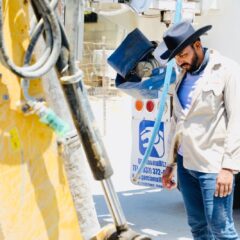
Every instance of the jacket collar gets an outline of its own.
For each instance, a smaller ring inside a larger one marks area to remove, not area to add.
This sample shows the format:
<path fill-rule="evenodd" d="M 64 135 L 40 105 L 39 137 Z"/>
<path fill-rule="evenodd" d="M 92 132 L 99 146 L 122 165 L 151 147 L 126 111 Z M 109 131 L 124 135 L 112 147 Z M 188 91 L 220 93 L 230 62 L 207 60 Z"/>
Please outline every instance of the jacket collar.
<path fill-rule="evenodd" d="M 216 67 L 220 67 L 222 62 L 222 57 L 218 51 L 211 49 L 208 50 L 209 54 L 209 59 L 204 71 L 204 72 L 201 78 L 203 79 L 199 82 L 199 83 L 194 91 L 194 92 L 191 104 L 189 108 L 189 109 L 184 110 L 178 98 L 177 93 L 179 87 L 187 71 L 183 70 L 179 73 L 178 80 L 176 84 L 175 93 L 174 92 L 177 106 L 178 104 L 177 108 L 181 116 L 185 118 L 191 111 L 194 105 L 197 98 L 200 94 L 204 85 L 208 83 L 209 77 L 208 77 Z"/>

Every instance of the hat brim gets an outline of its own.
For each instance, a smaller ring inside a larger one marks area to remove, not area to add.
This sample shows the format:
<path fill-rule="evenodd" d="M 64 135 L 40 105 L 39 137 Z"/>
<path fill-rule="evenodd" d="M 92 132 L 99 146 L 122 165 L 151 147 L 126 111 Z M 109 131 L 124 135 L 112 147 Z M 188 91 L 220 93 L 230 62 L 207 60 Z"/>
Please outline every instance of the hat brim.
<path fill-rule="evenodd" d="M 196 40 L 202 35 L 206 32 L 212 28 L 212 25 L 207 25 L 197 30 L 190 36 L 180 43 L 175 49 L 171 51 L 167 50 L 160 56 L 161 58 L 169 61 L 173 58 L 179 53 L 186 47 L 191 44 Z"/>

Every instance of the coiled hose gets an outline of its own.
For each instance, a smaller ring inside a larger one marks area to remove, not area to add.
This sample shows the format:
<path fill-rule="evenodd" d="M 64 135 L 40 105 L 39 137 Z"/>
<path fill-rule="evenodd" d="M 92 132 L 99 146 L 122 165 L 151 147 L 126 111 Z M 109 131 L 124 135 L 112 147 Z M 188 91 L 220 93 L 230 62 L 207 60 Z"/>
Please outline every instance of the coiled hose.
<path fill-rule="evenodd" d="M 50 3 L 46 0 L 34 0 L 34 4 L 37 8 L 42 17 L 47 41 L 47 45 L 46 50 L 42 57 L 39 61 L 34 64 L 30 66 L 17 66 L 8 56 L 4 41 L 3 32 L 3 2 L 4 1 L 0 0 L 0 58 L 2 63 L 9 69 L 16 74 L 21 77 L 30 79 L 37 78 L 47 73 L 56 63 L 58 59 L 61 49 L 62 43 L 61 32 L 58 19 L 55 14 L 53 9 L 53 5 L 56 5 L 57 1 L 55 0 Z M 30 42 L 28 50 L 26 53 L 28 59 L 31 55 L 32 48 L 36 45 L 32 43 L 34 43 L 38 37 L 36 36 L 40 35 L 39 30 L 36 30 L 39 32 L 33 35 L 36 39 L 33 38 Z"/>

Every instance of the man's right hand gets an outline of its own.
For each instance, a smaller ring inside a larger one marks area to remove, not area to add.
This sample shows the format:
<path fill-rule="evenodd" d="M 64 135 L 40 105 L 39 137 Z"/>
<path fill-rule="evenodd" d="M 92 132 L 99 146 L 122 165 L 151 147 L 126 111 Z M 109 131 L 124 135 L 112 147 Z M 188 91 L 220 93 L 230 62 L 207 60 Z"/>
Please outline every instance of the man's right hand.
<path fill-rule="evenodd" d="M 174 168 L 172 167 L 166 167 L 165 171 L 163 173 L 162 179 L 162 183 L 163 187 L 170 190 L 176 188 L 177 186 L 177 185 L 173 178 L 174 178 Z"/>

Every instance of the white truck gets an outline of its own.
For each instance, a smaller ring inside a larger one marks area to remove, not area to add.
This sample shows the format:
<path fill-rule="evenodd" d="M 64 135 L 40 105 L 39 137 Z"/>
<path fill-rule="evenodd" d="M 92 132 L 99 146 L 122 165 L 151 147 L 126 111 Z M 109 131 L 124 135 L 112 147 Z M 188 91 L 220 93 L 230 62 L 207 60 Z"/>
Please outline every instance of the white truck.
<path fill-rule="evenodd" d="M 183 18 L 191 18 L 196 28 L 209 24 L 213 25 L 212 30 L 208 32 L 207 36 L 201 38 L 204 46 L 216 49 L 226 56 L 231 58 L 240 63 L 240 49 L 239 45 L 240 39 L 240 31 L 238 21 L 240 5 L 240 1 L 236 0 L 210 0 L 206 1 L 184 1 L 183 6 Z M 132 107 L 132 156 L 131 177 L 132 181 L 140 166 L 151 135 L 159 104 L 159 99 L 134 99 Z M 170 126 L 171 106 L 170 98 L 168 98 L 166 104 L 165 113 L 162 120 L 153 148 L 146 165 L 144 168 L 137 184 L 152 187 L 162 187 L 159 179 L 167 163 L 167 159 L 165 155 L 167 145 L 166 141 Z M 167 1 L 162 0 L 158 1 L 153 1 L 155 10 L 148 9 L 145 14 L 150 16 L 156 14 L 158 8 L 161 12 L 162 16 L 161 20 L 167 25 L 171 22 L 173 18 L 176 1 Z M 240 173 L 235 176 L 236 181 L 234 199 L 234 208 L 240 208 Z M 141 29 L 150 39 L 154 39 L 154 34 L 148 24 L 146 25 L 146 20 L 141 19 L 139 25 Z M 164 27 L 153 19 L 152 21 L 158 26 L 154 26 L 154 30 L 159 29 L 157 32 L 164 31 Z"/>

